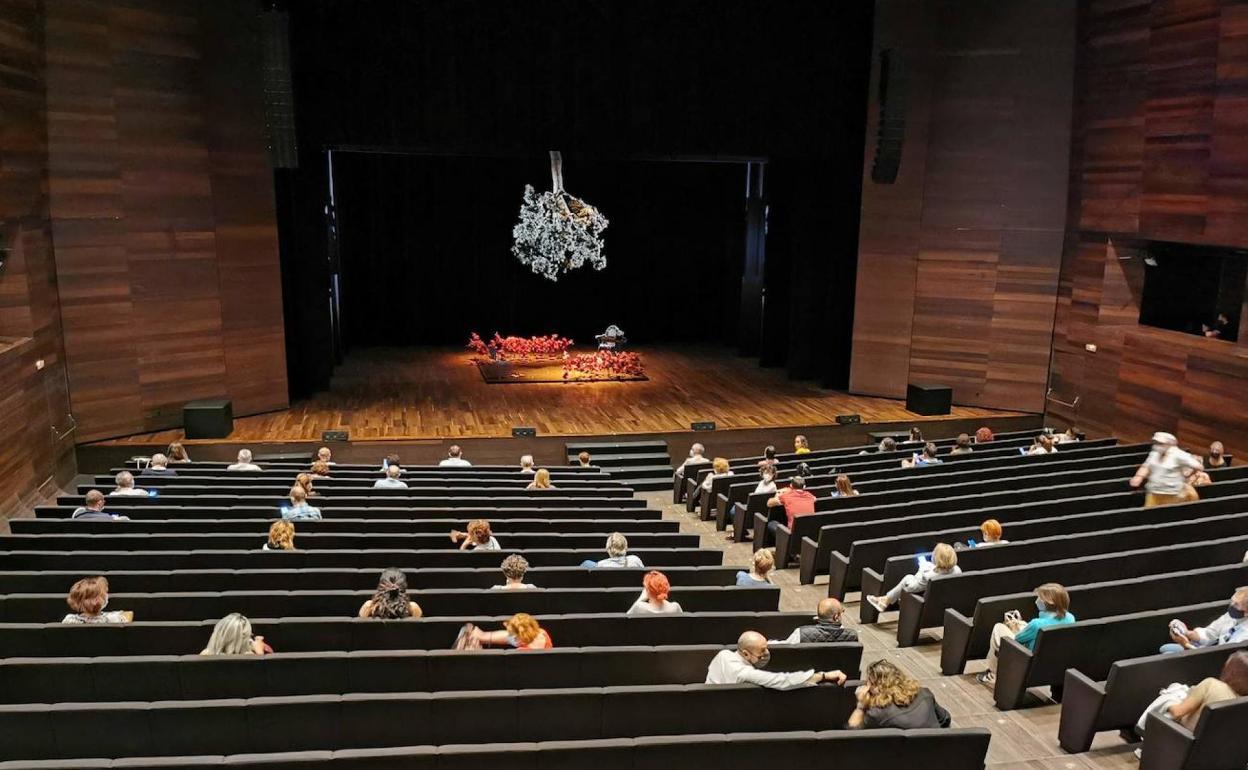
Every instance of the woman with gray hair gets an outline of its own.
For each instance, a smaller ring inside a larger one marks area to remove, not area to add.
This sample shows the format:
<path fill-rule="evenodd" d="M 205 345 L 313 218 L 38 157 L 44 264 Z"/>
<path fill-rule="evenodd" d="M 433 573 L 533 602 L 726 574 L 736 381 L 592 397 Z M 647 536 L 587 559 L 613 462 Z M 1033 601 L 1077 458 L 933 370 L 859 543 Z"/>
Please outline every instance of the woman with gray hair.
<path fill-rule="evenodd" d="M 597 567 L 614 568 L 635 568 L 640 569 L 646 567 L 638 556 L 628 554 L 628 542 L 625 536 L 618 532 L 613 532 L 608 537 L 605 547 L 608 555 L 607 559 L 597 561 L 589 560 L 582 562 L 581 566 L 589 568 Z"/>
<path fill-rule="evenodd" d="M 264 655 L 272 651 L 265 642 L 263 636 L 253 636 L 250 621 L 240 613 L 231 613 L 220 620 L 215 626 L 206 647 L 200 654 L 205 655 Z"/>
<path fill-rule="evenodd" d="M 143 489 L 135 487 L 135 481 L 132 473 L 124 470 L 115 475 L 115 480 L 116 488 L 109 493 L 109 496 L 147 496 L 148 492 Z"/>

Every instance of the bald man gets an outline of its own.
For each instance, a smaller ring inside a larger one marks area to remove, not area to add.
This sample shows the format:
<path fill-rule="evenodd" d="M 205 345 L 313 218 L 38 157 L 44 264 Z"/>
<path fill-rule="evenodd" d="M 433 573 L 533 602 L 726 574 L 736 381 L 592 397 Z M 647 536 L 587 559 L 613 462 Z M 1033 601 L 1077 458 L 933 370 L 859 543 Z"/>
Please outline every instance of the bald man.
<path fill-rule="evenodd" d="M 817 606 L 817 614 L 814 618 L 815 624 L 798 627 L 784 640 L 771 640 L 776 644 L 821 643 L 842 642 L 858 642 L 857 632 L 842 627 L 843 606 L 837 599 L 829 597 L 821 600 Z"/>
<path fill-rule="evenodd" d="M 705 684 L 738 684 L 747 683 L 778 690 L 789 690 L 818 684 L 822 682 L 844 683 L 847 677 L 842 671 L 819 672 L 811 670 L 792 672 L 770 672 L 761 670 L 770 660 L 767 639 L 756 631 L 747 631 L 739 637 L 736 650 L 721 650 L 713 659 L 708 668 Z"/>

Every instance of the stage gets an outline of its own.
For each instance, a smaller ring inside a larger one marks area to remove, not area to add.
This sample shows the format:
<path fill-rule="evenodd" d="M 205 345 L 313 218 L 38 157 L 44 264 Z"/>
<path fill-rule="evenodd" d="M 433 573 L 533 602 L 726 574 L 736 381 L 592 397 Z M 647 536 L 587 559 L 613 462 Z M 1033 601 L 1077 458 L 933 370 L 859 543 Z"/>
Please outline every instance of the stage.
<path fill-rule="evenodd" d="M 828 426 L 848 432 L 834 423 L 837 414 L 859 414 L 864 423 L 924 423 L 936 421 L 996 420 L 1029 414 L 956 406 L 949 417 L 921 417 L 906 411 L 903 401 L 823 390 L 804 382 L 789 380 L 782 369 L 766 369 L 725 349 L 667 346 L 634 348 L 644 360 L 647 381 L 486 384 L 467 350 L 440 348 L 382 348 L 357 350 L 337 369 L 330 389 L 287 410 L 235 419 L 235 431 L 227 440 L 187 441 L 191 444 L 317 442 L 326 430 L 349 431 L 351 441 L 412 441 L 509 437 L 513 426 L 533 426 L 541 437 L 580 437 L 613 434 L 648 434 L 689 433 L 691 422 L 711 420 L 722 430 Z M 104 442 L 99 445 L 156 445 L 184 439 L 181 429 L 136 435 Z"/>

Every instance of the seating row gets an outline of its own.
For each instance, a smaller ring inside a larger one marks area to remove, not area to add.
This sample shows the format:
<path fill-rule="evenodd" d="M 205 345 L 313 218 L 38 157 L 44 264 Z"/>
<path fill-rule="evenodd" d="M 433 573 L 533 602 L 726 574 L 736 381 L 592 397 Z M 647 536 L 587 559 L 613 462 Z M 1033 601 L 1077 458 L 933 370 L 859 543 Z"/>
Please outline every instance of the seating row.
<path fill-rule="evenodd" d="M 28 534 L 89 533 L 93 534 L 142 533 L 238 533 L 265 534 L 275 517 L 248 519 L 229 518 L 218 519 L 195 512 L 195 519 L 188 516 L 165 519 L 140 519 L 129 521 L 115 521 L 23 518 L 9 520 L 12 534 Z M 604 535 L 617 531 L 625 534 L 658 533 L 674 534 L 679 532 L 679 522 L 675 520 L 610 520 L 588 519 L 561 520 L 539 519 L 505 519 L 493 524 L 492 529 L 495 535 L 501 538 L 514 534 L 559 532 L 565 534 L 595 533 Z M 458 519 L 332 519 L 298 521 L 297 529 L 300 534 L 369 533 L 373 534 L 424 533 L 438 533 L 445 537 L 450 529 L 465 530 L 470 520 Z"/>
<path fill-rule="evenodd" d="M 515 519 L 548 520 L 554 522 L 581 520 L 607 521 L 612 520 L 660 520 L 663 513 L 656 509 L 633 506 L 547 508 L 543 507 L 500 508 L 496 507 L 412 507 L 389 505 L 339 506 L 326 507 L 333 519 L 356 520 L 447 520 L 448 527 L 452 522 L 479 519 L 494 521 Z M 129 503 L 130 498 L 109 498 L 105 509 L 135 519 L 157 520 L 190 517 L 222 519 L 274 519 L 280 514 L 276 503 L 257 505 L 239 505 L 195 502 L 171 504 L 163 500 L 146 500 L 138 505 Z M 35 517 L 39 519 L 68 519 L 81 504 L 81 500 L 65 504 L 35 507 Z M 319 506 L 321 501 L 314 498 L 312 503 Z"/>

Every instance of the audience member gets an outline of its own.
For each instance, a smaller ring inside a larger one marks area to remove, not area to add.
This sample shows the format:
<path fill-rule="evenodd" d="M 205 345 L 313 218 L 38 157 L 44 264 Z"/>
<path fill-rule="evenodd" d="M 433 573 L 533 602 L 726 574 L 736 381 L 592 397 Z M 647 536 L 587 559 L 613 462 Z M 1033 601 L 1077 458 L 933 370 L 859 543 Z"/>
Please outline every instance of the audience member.
<path fill-rule="evenodd" d="M 380 470 L 384 473 L 390 465 L 401 465 L 400 456 L 396 453 L 392 453 L 384 457 Z"/>
<path fill-rule="evenodd" d="M 775 481 L 776 475 L 776 471 L 774 467 L 770 466 L 764 466 L 760 471 L 760 480 L 754 489 L 753 494 L 774 494 L 777 490 Z"/>
<path fill-rule="evenodd" d="M 815 623 L 798 627 L 785 639 L 772 642 L 779 644 L 797 644 L 851 642 L 858 642 L 858 636 L 856 631 L 844 628 L 842 624 L 843 606 L 837 598 L 827 597 L 818 602 Z"/>
<path fill-rule="evenodd" d="M 985 425 L 976 431 L 975 436 L 975 444 L 984 444 L 993 442 L 995 437 L 993 431 Z"/>
<path fill-rule="evenodd" d="M 663 573 L 652 570 L 646 574 L 643 580 L 643 589 L 640 596 L 627 611 L 626 615 L 659 614 L 678 614 L 682 612 L 680 604 L 669 600 L 671 586 L 669 580 Z"/>
<path fill-rule="evenodd" d="M 535 462 L 533 456 L 530 454 L 521 455 L 520 462 L 520 470 L 522 473 L 531 474 L 535 473 Z"/>
<path fill-rule="evenodd" d="M 501 549 L 499 542 L 492 534 L 491 527 L 488 521 L 478 519 L 470 521 L 466 531 L 451 530 L 450 536 L 452 543 L 460 543 L 459 550 L 466 550 L 497 551 Z"/>
<path fill-rule="evenodd" d="M 1182 495 L 1185 501 L 1191 502 L 1201 499 L 1195 487 L 1205 486 L 1213 483 L 1210 476 L 1203 466 L 1203 460 L 1199 457 L 1195 458 L 1200 467 L 1195 469 L 1189 468 L 1184 469 L 1185 486 Z"/>
<path fill-rule="evenodd" d="M 835 483 L 835 487 L 832 493 L 831 497 L 848 497 L 857 496 L 859 493 L 853 486 L 849 476 L 845 474 L 839 474 L 836 478 Z"/>
<path fill-rule="evenodd" d="M 772 585 L 770 574 L 775 565 L 774 555 L 772 549 L 761 549 L 754 552 L 750 571 L 737 571 L 735 578 L 735 585 L 743 587 Z"/>
<path fill-rule="evenodd" d="M 851 729 L 876 728 L 919 729 L 926 728 L 948 728 L 951 723 L 950 713 L 938 704 L 930 690 L 920 686 L 919 682 L 903 672 L 894 664 L 886 660 L 878 660 L 867 666 L 865 683 L 856 690 L 857 706 L 846 725 Z"/>
<path fill-rule="evenodd" d="M 1186 729 L 1193 732 L 1205 707 L 1220 702 L 1248 696 L 1248 651 L 1242 650 L 1229 655 L 1218 678 L 1208 677 L 1191 687 L 1176 683 L 1168 686 L 1141 716 L 1135 730 L 1138 734 L 1143 735 L 1147 717 L 1151 713 L 1156 713 L 1178 722 Z"/>
<path fill-rule="evenodd" d="M 285 519 L 281 519 L 272 523 L 270 527 L 267 542 L 263 545 L 262 550 L 269 551 L 275 551 L 279 550 L 290 551 L 295 550 L 294 542 L 295 528 L 293 523 Z"/>
<path fill-rule="evenodd" d="M 313 480 L 311 474 L 304 472 L 300 472 L 296 478 L 295 485 L 304 489 L 307 497 L 320 496 L 320 493 L 315 491 Z"/>
<path fill-rule="evenodd" d="M 325 479 L 330 477 L 330 468 L 328 464 L 318 460 L 311 464 L 309 472 L 313 479 Z"/>
<path fill-rule="evenodd" d="M 519 554 L 511 554 L 504 559 L 501 565 L 501 569 L 505 578 L 505 584 L 495 585 L 490 588 L 497 590 L 511 590 L 536 589 L 536 585 L 523 582 L 529 566 L 527 560 Z"/>
<path fill-rule="evenodd" d="M 829 682 L 842 685 L 848 677 L 841 671 L 818 671 L 810 670 L 791 672 L 773 672 L 760 670 L 771 661 L 767 638 L 755 631 L 746 631 L 739 637 L 736 650 L 722 650 L 716 654 L 709 665 L 705 683 L 721 685 L 750 684 L 777 690 L 789 690 Z"/>
<path fill-rule="evenodd" d="M 79 580 L 72 586 L 66 600 L 71 612 L 62 619 L 63 624 L 117 624 L 133 622 L 134 613 L 130 611 L 120 610 L 105 611 L 109 601 L 109 583 L 104 576 L 91 576 Z"/>
<path fill-rule="evenodd" d="M 1003 528 L 999 521 L 995 519 L 988 519 L 983 522 L 980 527 L 981 539 L 970 543 L 971 547 L 986 547 L 1009 543 L 1003 539 Z"/>
<path fill-rule="evenodd" d="M 587 451 L 582 450 L 578 455 L 578 462 L 580 467 L 591 467 L 591 454 Z"/>
<path fill-rule="evenodd" d="M 957 565 L 957 557 L 956 550 L 946 543 L 938 543 L 933 550 L 931 562 L 920 556 L 918 570 L 913 574 L 903 577 L 901 581 L 883 596 L 866 596 L 866 601 L 879 611 L 883 612 L 900 598 L 902 593 L 923 593 L 933 578 L 946 575 L 959 574 L 961 570 Z"/>
<path fill-rule="evenodd" d="M 916 426 L 909 428 L 908 442 L 912 442 L 916 443 L 925 441 L 921 430 Z"/>
<path fill-rule="evenodd" d="M 387 568 L 380 575 L 378 586 L 373 596 L 364 602 L 358 613 L 359 618 L 387 619 L 418 618 L 422 617 L 422 610 L 416 602 L 411 601 L 408 595 L 408 582 L 404 571 L 394 568 Z"/>
<path fill-rule="evenodd" d="M 815 510 L 816 497 L 807 490 L 803 476 L 799 475 L 791 479 L 788 487 L 777 492 L 776 496 L 768 500 L 766 505 L 770 508 L 780 506 L 784 508 L 788 529 L 792 530 L 794 522 L 797 517 L 813 514 Z M 778 521 L 773 520 L 768 522 L 767 528 L 769 533 L 774 533 L 780 525 Z"/>
<path fill-rule="evenodd" d="M 177 475 L 176 471 L 167 467 L 169 463 L 168 457 L 161 453 L 156 453 L 151 458 L 147 467 L 141 471 L 140 477 L 173 477 Z"/>
<path fill-rule="evenodd" d="M 134 475 L 130 472 L 124 470 L 115 475 L 115 489 L 110 492 L 108 496 L 148 496 L 147 490 L 135 487 Z"/>
<path fill-rule="evenodd" d="M 206 646 L 200 654 L 204 656 L 223 655 L 263 655 L 273 652 L 262 636 L 254 636 L 250 621 L 240 613 L 231 613 L 217 622 Z"/>
<path fill-rule="evenodd" d="M 387 466 L 384 477 L 375 481 L 373 488 L 408 489 L 408 484 L 401 480 L 402 468 L 396 464 Z"/>
<path fill-rule="evenodd" d="M 934 443 L 928 442 L 924 446 L 921 452 L 913 454 L 911 458 L 901 460 L 901 467 L 906 468 L 920 467 L 937 464 L 944 462 L 937 456 L 937 448 Z"/>
<path fill-rule="evenodd" d="M 174 441 L 168 445 L 166 452 L 169 462 L 177 464 L 189 464 L 191 460 L 183 445 L 179 442 Z"/>
<path fill-rule="evenodd" d="M 1147 507 L 1172 504 L 1185 501 L 1185 484 L 1184 469 L 1196 469 L 1200 467 L 1196 459 L 1190 454 L 1177 447 L 1177 440 L 1172 434 L 1164 432 L 1155 432 L 1152 438 L 1153 447 L 1148 457 L 1130 480 L 1131 487 L 1138 488 L 1143 484 L 1147 492 L 1145 503 Z"/>
<path fill-rule="evenodd" d="M 971 437 L 965 433 L 960 433 L 955 442 L 955 446 L 950 451 L 950 455 L 956 455 L 969 454 L 973 452 Z"/>
<path fill-rule="evenodd" d="M 794 437 L 794 453 L 799 455 L 811 453 L 811 451 L 807 437 L 799 434 Z"/>
<path fill-rule="evenodd" d="M 537 470 L 532 481 L 526 487 L 526 489 L 557 489 L 551 482 L 551 475 L 548 469 L 543 468 Z"/>
<path fill-rule="evenodd" d="M 84 496 L 84 505 L 77 508 L 70 517 L 74 520 L 87 521 L 129 521 L 128 517 L 106 512 L 104 508 L 106 499 L 104 494 L 97 490 L 91 490 Z"/>
<path fill-rule="evenodd" d="M 1054 440 L 1051 436 L 1042 434 L 1036 437 L 1032 445 L 1027 451 L 1027 455 L 1044 455 L 1056 453 L 1057 451 Z"/>
<path fill-rule="evenodd" d="M 252 472 L 261 471 L 261 467 L 252 462 L 253 456 L 251 450 L 247 449 L 240 449 L 237 455 L 237 461 L 227 467 L 226 471 L 248 471 Z"/>
<path fill-rule="evenodd" d="M 1055 583 L 1045 583 L 1035 589 L 1037 617 L 1029 621 L 1023 621 L 1017 613 L 1008 613 L 1003 622 L 996 623 L 992 630 L 986 670 L 977 676 L 978 681 L 985 684 L 994 684 L 998 657 L 1003 638 L 1011 638 L 1030 650 L 1034 650 L 1039 631 L 1050 626 L 1070 624 L 1076 622 L 1076 617 L 1069 610 L 1069 594 L 1062 585 Z"/>
<path fill-rule="evenodd" d="M 691 468 L 695 469 L 699 466 L 707 464 L 710 460 L 705 457 L 705 448 L 703 444 L 699 443 L 694 443 L 691 447 L 689 455 L 683 463 L 677 468 L 675 472 L 678 477 L 683 478 L 686 474 L 687 469 Z"/>
<path fill-rule="evenodd" d="M 1059 444 L 1074 443 L 1078 443 L 1079 439 L 1079 434 L 1077 428 L 1072 425 L 1067 428 L 1064 432 L 1054 435 L 1053 439 L 1055 443 Z"/>
<path fill-rule="evenodd" d="M 315 459 L 324 462 L 329 466 L 333 466 L 336 464 L 332 459 L 332 451 L 327 447 L 320 447 L 317 452 Z"/>
<path fill-rule="evenodd" d="M 479 644 L 490 646 L 507 646 L 520 650 L 543 649 L 552 649 L 554 645 L 549 633 L 542 628 L 536 619 L 527 613 L 517 613 L 504 622 L 504 630 L 489 632 L 473 627 L 472 634 Z"/>
<path fill-rule="evenodd" d="M 597 561 L 589 560 L 582 562 L 582 567 L 621 568 L 642 568 L 646 567 L 638 556 L 628 554 L 628 542 L 625 536 L 618 532 L 612 532 L 606 542 L 605 549 L 609 558 Z"/>
<path fill-rule="evenodd" d="M 462 456 L 462 448 L 458 445 L 451 445 L 448 451 L 448 456 L 439 462 L 439 466 L 464 467 L 468 467 L 472 464 Z"/>
<path fill-rule="evenodd" d="M 892 452 L 897 450 L 897 442 L 895 438 L 887 436 L 880 441 L 877 450 L 879 452 Z"/>
<path fill-rule="evenodd" d="M 1229 465 L 1229 460 L 1225 454 L 1224 446 L 1222 442 L 1218 441 L 1213 441 L 1210 446 L 1207 454 L 1204 458 L 1204 463 L 1207 468 L 1220 468 Z"/>
<path fill-rule="evenodd" d="M 813 475 L 813 471 L 810 465 L 805 462 L 799 462 L 795 469 L 794 475 L 798 475 L 804 478 L 808 478 Z M 835 472 L 835 468 L 833 468 L 828 472 Z"/>
<path fill-rule="evenodd" d="M 307 501 L 308 494 L 304 487 L 296 485 L 289 491 L 289 505 L 282 506 L 279 510 L 283 519 L 292 520 L 318 520 L 323 518 L 320 509 L 309 505 Z"/>
<path fill-rule="evenodd" d="M 1237 643 L 1248 641 L 1248 585 L 1235 590 L 1226 612 L 1213 621 L 1207 626 L 1188 629 L 1182 621 L 1175 619 L 1170 621 L 1170 633 L 1173 643 L 1163 645 L 1159 651 L 1163 653 L 1174 653 L 1190 649 Z"/>
<path fill-rule="evenodd" d="M 764 448 L 763 458 L 758 464 L 760 470 L 764 468 L 775 468 L 778 462 L 776 458 L 776 449 L 774 445 L 769 445 Z"/>
<path fill-rule="evenodd" d="M 733 476 L 734 472 L 730 469 L 728 459 L 721 457 L 716 457 L 712 464 L 713 470 L 702 482 L 701 489 L 708 491 L 712 489 L 713 483 L 715 479 Z"/>

